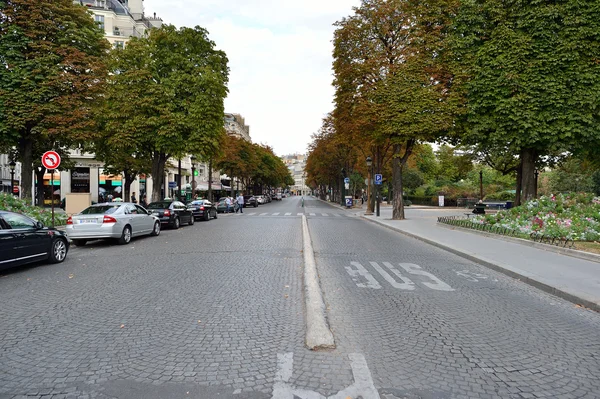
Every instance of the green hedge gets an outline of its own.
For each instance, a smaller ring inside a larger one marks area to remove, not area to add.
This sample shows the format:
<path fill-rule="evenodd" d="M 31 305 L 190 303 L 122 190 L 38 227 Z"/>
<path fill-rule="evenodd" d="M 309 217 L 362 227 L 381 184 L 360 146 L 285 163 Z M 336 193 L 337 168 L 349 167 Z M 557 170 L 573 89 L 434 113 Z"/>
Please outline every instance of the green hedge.
<path fill-rule="evenodd" d="M 24 214 L 36 220 L 41 222 L 46 226 L 50 226 L 52 223 L 51 211 L 38 207 L 32 206 L 26 201 L 5 193 L 0 193 L 0 210 L 4 210 Z M 55 213 L 55 226 L 65 225 L 67 217 L 64 213 Z"/>

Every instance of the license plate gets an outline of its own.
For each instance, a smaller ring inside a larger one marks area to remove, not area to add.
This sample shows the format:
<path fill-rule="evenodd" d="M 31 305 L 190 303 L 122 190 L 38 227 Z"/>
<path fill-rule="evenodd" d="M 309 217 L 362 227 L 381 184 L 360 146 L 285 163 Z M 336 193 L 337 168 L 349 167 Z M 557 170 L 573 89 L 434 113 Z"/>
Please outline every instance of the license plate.
<path fill-rule="evenodd" d="M 81 224 L 95 224 L 97 222 L 96 219 L 80 219 L 79 222 Z"/>

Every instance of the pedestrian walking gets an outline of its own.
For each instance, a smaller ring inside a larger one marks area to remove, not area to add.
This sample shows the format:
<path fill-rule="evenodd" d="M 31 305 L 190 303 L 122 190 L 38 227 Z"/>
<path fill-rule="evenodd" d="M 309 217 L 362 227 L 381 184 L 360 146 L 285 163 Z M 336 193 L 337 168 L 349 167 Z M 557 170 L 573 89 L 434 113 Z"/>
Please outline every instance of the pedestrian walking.
<path fill-rule="evenodd" d="M 140 205 L 145 208 L 146 208 L 148 204 L 147 205 L 146 195 L 143 195 L 140 201 Z"/>
<path fill-rule="evenodd" d="M 240 193 L 237 199 L 237 202 L 239 207 L 240 213 L 243 213 L 244 199 L 243 193 Z"/>
<path fill-rule="evenodd" d="M 226 213 L 230 213 L 231 202 L 231 198 L 230 197 L 226 197 L 225 201 L 226 207 Z"/>
<path fill-rule="evenodd" d="M 136 197 L 135 192 L 132 192 L 131 198 L 131 202 L 135 204 L 136 202 L 137 204 L 137 200 Z"/>

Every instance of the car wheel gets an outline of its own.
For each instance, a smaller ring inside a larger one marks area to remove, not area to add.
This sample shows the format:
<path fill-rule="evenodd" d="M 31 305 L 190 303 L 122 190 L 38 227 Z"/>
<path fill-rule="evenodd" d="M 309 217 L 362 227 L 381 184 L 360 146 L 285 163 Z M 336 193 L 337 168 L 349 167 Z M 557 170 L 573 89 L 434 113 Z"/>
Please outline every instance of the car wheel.
<path fill-rule="evenodd" d="M 52 244 L 49 259 L 50 263 L 60 263 L 64 261 L 66 257 L 67 253 L 67 244 L 65 240 L 61 238 L 55 240 Z"/>
<path fill-rule="evenodd" d="M 191 226 L 194 225 L 195 221 L 195 217 L 192 215 L 191 217 L 190 215 L 190 220 L 188 224 L 189 225 Z"/>
<path fill-rule="evenodd" d="M 214 219 L 217 219 L 218 217 L 218 212 L 216 211 L 214 211 Z"/>
<path fill-rule="evenodd" d="M 151 235 L 152 236 L 157 236 L 159 235 L 161 230 L 161 225 L 159 221 L 155 222 Z"/>
<path fill-rule="evenodd" d="M 87 242 L 87 240 L 83 239 L 76 239 L 72 240 L 73 244 L 77 246 L 85 246 Z"/>
<path fill-rule="evenodd" d="M 125 226 L 122 233 L 121 237 L 118 240 L 118 244 L 121 245 L 125 245 L 130 243 L 132 234 L 131 228 L 130 226 Z"/>
<path fill-rule="evenodd" d="M 210 217 L 209 212 L 205 211 L 203 215 L 203 220 L 205 221 L 209 221 Z"/>
<path fill-rule="evenodd" d="M 175 229 L 179 229 L 180 225 L 180 221 L 178 217 L 176 217 L 172 223 L 172 228 Z"/>
<path fill-rule="evenodd" d="M 254 206 L 255 208 L 259 206 L 258 205 L 257 203 L 254 203 Z"/>

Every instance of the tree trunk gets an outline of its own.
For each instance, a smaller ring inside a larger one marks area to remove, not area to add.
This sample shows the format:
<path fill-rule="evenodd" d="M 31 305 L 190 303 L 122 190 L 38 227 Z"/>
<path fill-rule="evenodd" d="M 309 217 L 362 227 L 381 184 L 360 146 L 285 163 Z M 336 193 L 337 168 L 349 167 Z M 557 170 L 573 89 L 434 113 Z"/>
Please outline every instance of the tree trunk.
<path fill-rule="evenodd" d="M 515 206 L 519 206 L 521 205 L 521 201 L 522 181 L 521 182 L 522 174 L 522 163 L 520 162 L 517 168 L 516 179 L 516 191 L 515 202 Z"/>
<path fill-rule="evenodd" d="M 123 200 L 127 202 L 131 199 L 130 192 L 132 183 L 136 180 L 137 175 L 134 173 L 126 171 L 124 171 L 123 174 L 125 178 L 125 184 L 123 196 Z M 138 203 L 139 203 L 141 199 L 140 193 L 139 192 L 137 197 Z"/>
<path fill-rule="evenodd" d="M 164 186 L 164 179 L 165 167 L 167 159 L 166 154 L 159 152 L 154 151 L 152 161 L 152 167 L 151 174 L 153 179 L 152 192 L 152 201 L 161 201 L 161 190 Z"/>
<path fill-rule="evenodd" d="M 403 197 L 403 187 L 402 174 L 403 168 L 412 152 L 415 142 L 416 141 L 411 139 L 406 142 L 406 146 L 404 154 L 401 156 L 402 145 L 398 144 L 394 144 L 393 173 L 393 187 L 394 195 L 392 220 L 401 220 L 405 219 Z"/>
<path fill-rule="evenodd" d="M 393 184 L 394 190 L 393 207 L 393 211 L 392 220 L 401 220 L 405 219 L 403 197 L 403 190 L 402 173 L 403 165 L 400 156 L 401 146 L 397 143 L 394 147 L 393 170 Z"/>
<path fill-rule="evenodd" d="M 211 203 L 213 201 L 212 196 L 212 158 L 209 159 L 208 172 L 208 199 Z"/>
<path fill-rule="evenodd" d="M 21 192 L 21 197 L 27 201 L 30 202 L 32 198 L 32 188 L 33 158 L 33 140 L 26 138 L 22 138 L 19 143 L 19 154 L 21 162 L 21 176 L 20 180 Z M 43 201 L 39 206 L 43 207 Z"/>
<path fill-rule="evenodd" d="M 37 181 L 35 186 L 37 190 L 36 195 L 35 195 L 38 206 L 43 207 L 44 207 L 44 183 L 43 178 L 46 171 L 46 169 L 42 167 L 41 166 L 41 170 L 35 169 L 34 171 L 36 178 Z"/>
<path fill-rule="evenodd" d="M 526 202 L 535 198 L 535 164 L 537 159 L 537 155 L 535 149 L 523 149 L 520 154 L 522 165 L 522 174 L 521 178 L 523 194 L 522 197 L 522 201 Z"/>

